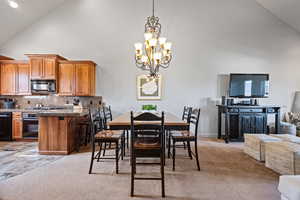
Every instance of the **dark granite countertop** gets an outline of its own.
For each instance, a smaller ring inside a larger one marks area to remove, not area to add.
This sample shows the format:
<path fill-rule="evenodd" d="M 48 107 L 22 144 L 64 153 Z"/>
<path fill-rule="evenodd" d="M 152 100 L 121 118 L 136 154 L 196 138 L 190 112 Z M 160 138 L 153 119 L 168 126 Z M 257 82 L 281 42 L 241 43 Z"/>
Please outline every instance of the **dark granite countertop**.
<path fill-rule="evenodd" d="M 43 117 L 75 117 L 82 117 L 88 115 L 88 109 L 76 110 L 70 109 L 67 109 L 63 110 L 53 110 L 41 111 L 37 113 L 38 116 Z"/>
<path fill-rule="evenodd" d="M 76 110 L 70 109 L 66 109 L 48 110 L 43 110 L 27 109 L 17 108 L 15 109 L 0 109 L 0 113 L 7 112 L 20 112 L 33 113 L 37 113 L 38 116 L 46 117 L 47 116 L 51 116 L 72 117 L 80 117 L 88 115 L 88 109 Z"/>

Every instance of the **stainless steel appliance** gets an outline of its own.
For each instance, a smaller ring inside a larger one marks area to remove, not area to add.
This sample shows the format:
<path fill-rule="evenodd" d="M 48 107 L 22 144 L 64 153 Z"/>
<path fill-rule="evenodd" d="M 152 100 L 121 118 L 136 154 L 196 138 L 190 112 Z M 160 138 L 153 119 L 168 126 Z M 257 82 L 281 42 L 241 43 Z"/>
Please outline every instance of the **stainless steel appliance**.
<path fill-rule="evenodd" d="M 23 138 L 26 139 L 34 139 L 38 138 L 38 118 L 36 113 L 24 113 L 22 114 L 23 122 Z"/>
<path fill-rule="evenodd" d="M 46 94 L 55 93 L 56 89 L 56 85 L 55 80 L 32 80 L 31 83 L 31 92 L 34 94 Z"/>
<path fill-rule="evenodd" d="M 1 113 L 0 114 L 0 141 L 11 141 L 12 139 L 12 113 L 6 112 L 8 113 L 5 112 Z"/>

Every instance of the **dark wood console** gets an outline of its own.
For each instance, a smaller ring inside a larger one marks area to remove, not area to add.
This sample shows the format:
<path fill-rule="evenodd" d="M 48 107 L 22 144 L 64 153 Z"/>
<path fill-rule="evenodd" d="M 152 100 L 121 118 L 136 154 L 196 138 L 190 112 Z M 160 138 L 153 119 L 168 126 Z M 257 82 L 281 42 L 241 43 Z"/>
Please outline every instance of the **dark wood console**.
<path fill-rule="evenodd" d="M 218 109 L 218 137 L 219 139 L 223 138 L 227 144 L 230 140 L 238 140 L 242 141 L 243 139 L 244 133 L 263 133 L 267 134 L 267 118 L 269 114 L 275 114 L 275 129 L 276 133 L 278 133 L 280 122 L 280 107 L 276 106 L 251 106 L 229 105 L 231 106 L 223 105 L 217 105 Z M 222 136 L 222 115 L 226 116 L 225 117 L 225 134 L 226 135 Z"/>

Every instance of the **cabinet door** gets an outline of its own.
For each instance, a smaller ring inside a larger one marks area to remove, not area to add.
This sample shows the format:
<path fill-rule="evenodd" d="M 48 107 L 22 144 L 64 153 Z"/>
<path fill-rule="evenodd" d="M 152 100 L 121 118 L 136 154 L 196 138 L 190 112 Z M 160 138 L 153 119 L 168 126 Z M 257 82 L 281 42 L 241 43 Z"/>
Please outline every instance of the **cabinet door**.
<path fill-rule="evenodd" d="M 13 113 L 12 128 L 12 135 L 13 139 L 22 139 L 22 122 L 21 113 L 17 112 L 18 113 Z"/>
<path fill-rule="evenodd" d="M 42 78 L 45 79 L 56 79 L 56 60 L 54 59 L 45 58 L 44 61 L 43 70 L 43 74 Z"/>
<path fill-rule="evenodd" d="M 266 115 L 262 114 L 258 114 L 253 117 L 255 122 L 254 123 L 254 130 L 255 128 L 254 132 L 257 133 L 266 133 Z"/>
<path fill-rule="evenodd" d="M 70 96 L 75 94 L 75 65 L 73 64 L 60 64 L 58 70 L 58 91 L 59 95 L 61 95 Z"/>
<path fill-rule="evenodd" d="M 240 117 L 241 135 L 242 133 L 241 137 L 242 137 L 244 133 L 250 133 L 254 132 L 252 130 L 252 125 L 253 117 L 251 115 L 243 114 Z"/>
<path fill-rule="evenodd" d="M 20 95 L 29 95 L 31 93 L 30 90 L 30 66 L 27 64 L 19 64 L 18 67 L 17 85 L 17 94 Z"/>
<path fill-rule="evenodd" d="M 31 58 L 30 61 L 30 71 L 31 79 L 41 79 L 43 75 L 43 58 Z"/>
<path fill-rule="evenodd" d="M 75 72 L 76 74 L 76 84 L 75 94 L 79 96 L 91 96 L 91 72 L 90 65 L 88 64 L 76 64 Z"/>
<path fill-rule="evenodd" d="M 15 64 L 3 64 L 1 67 L 1 94 L 4 95 L 15 95 L 16 93 L 16 85 L 17 69 L 17 65 Z"/>

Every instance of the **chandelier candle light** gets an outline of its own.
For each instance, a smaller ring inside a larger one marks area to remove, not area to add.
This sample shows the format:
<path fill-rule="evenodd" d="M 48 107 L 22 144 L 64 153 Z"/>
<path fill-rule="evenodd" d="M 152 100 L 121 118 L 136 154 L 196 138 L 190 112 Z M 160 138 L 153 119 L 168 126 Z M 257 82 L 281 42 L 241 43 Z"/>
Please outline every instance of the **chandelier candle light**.
<path fill-rule="evenodd" d="M 144 36 L 145 40 L 144 45 L 141 43 L 135 43 L 135 56 L 136 66 L 141 69 L 150 72 L 150 77 L 157 77 L 160 67 L 164 68 L 168 68 L 171 60 L 172 56 L 171 48 L 172 44 L 171 42 L 167 42 L 167 38 L 160 36 L 161 32 L 161 25 L 159 22 L 159 18 L 154 16 L 154 0 L 153 1 L 153 5 L 152 16 L 148 17 L 145 26 L 145 31 Z"/>

